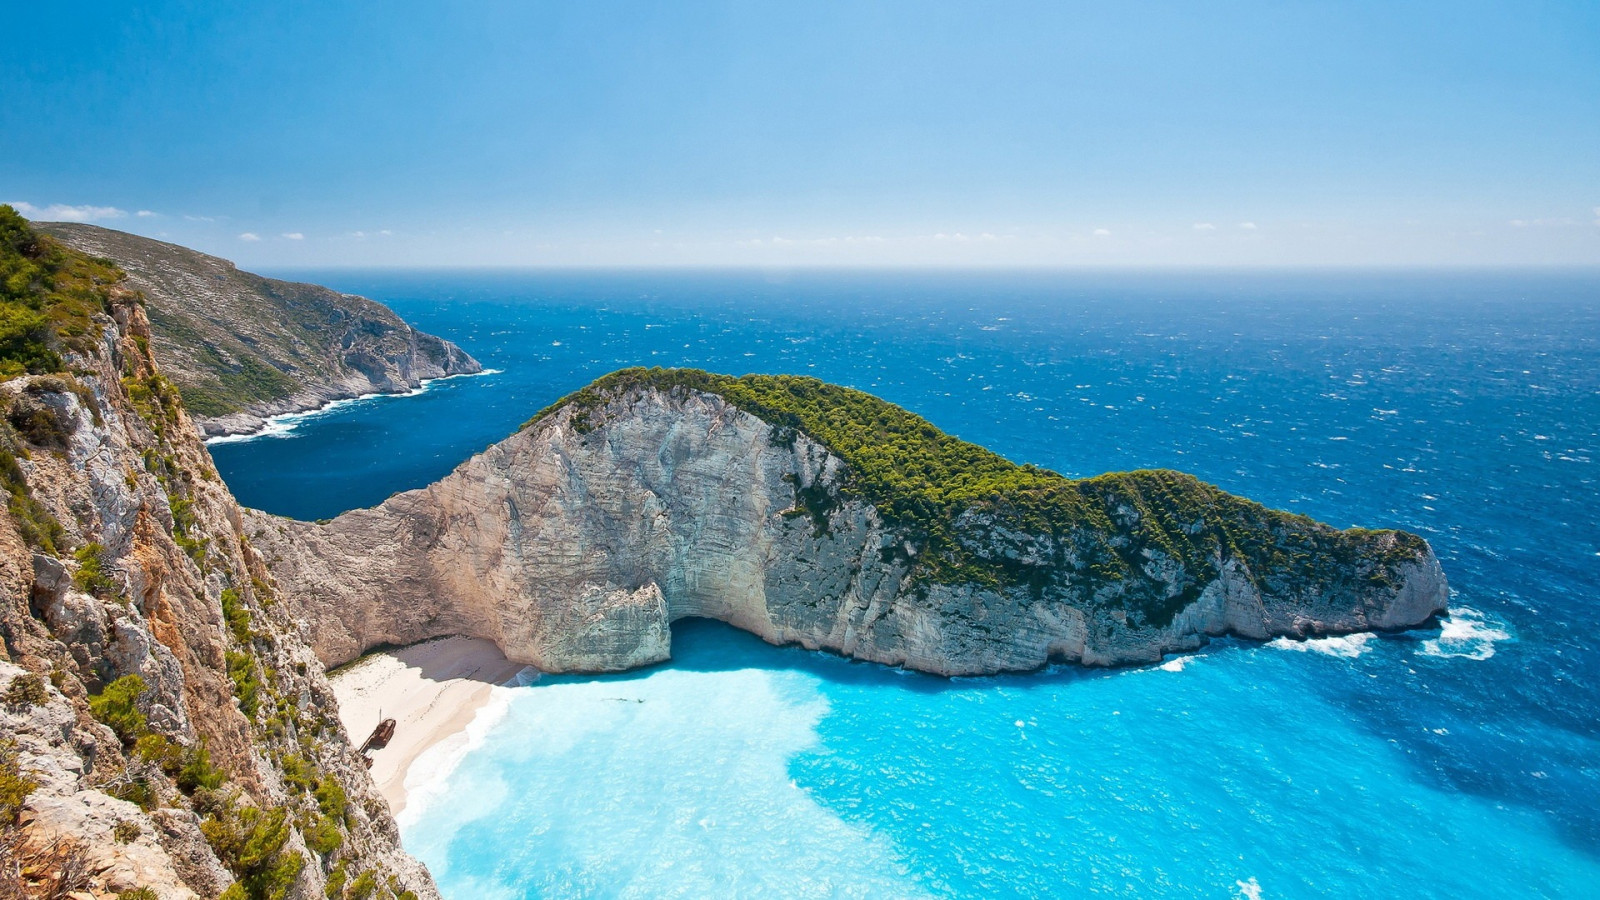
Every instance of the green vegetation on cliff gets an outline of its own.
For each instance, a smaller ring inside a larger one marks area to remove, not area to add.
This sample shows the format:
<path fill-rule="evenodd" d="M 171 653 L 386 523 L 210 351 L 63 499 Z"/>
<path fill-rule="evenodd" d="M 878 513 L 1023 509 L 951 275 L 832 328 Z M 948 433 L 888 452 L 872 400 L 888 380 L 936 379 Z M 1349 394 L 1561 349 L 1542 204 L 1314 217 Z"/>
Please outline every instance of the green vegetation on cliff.
<path fill-rule="evenodd" d="M 63 349 L 85 350 L 99 334 L 91 316 L 107 310 L 107 289 L 123 279 L 123 274 L 115 265 L 66 248 L 52 238 L 38 233 L 10 205 L 0 205 L 0 381 L 20 375 L 64 371 Z"/>
<path fill-rule="evenodd" d="M 1152 624 L 1165 624 L 1215 577 L 1220 557 L 1245 561 L 1257 580 L 1291 577 L 1330 563 L 1366 579 L 1387 580 L 1395 564 L 1418 558 L 1426 544 L 1411 534 L 1359 530 L 1339 531 L 1302 516 L 1268 509 L 1179 472 L 1164 470 L 1125 471 L 1077 481 L 1031 465 L 1021 465 L 941 431 L 923 418 L 869 394 L 806 377 L 775 375 L 726 376 L 690 369 L 631 368 L 609 374 L 539 413 L 528 425 L 571 405 L 573 427 L 581 433 L 597 426 L 605 405 L 635 389 L 711 393 L 775 426 L 775 440 L 790 442 L 801 432 L 825 446 L 848 465 L 845 490 L 871 503 L 887 522 L 910 533 L 920 545 L 912 570 L 927 581 L 1031 588 L 1037 594 L 1050 584 L 1068 584 L 1116 596 L 1118 604 Z M 835 497 L 796 486 L 796 514 L 809 514 L 821 531 Z M 1163 557 L 1181 564 L 1185 575 L 1159 595 L 1149 595 L 1151 585 L 1173 583 L 1153 573 Z"/>

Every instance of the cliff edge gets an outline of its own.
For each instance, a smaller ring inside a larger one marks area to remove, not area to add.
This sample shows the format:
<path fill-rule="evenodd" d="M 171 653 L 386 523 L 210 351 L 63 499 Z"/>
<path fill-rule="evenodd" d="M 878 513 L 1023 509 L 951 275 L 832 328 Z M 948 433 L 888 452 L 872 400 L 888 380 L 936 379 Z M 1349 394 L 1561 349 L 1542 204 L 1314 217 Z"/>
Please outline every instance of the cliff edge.
<path fill-rule="evenodd" d="M 155 364 L 145 303 L 116 267 L 68 248 L 35 231 L 8 206 L 0 206 L 0 482 L 8 500 L 0 531 L 0 897 L 275 898 L 437 898 L 427 870 L 401 850 L 395 823 L 337 717 L 334 695 L 291 614 L 303 604 L 284 593 L 242 531 L 244 515 L 220 480 L 176 389 Z"/>
<path fill-rule="evenodd" d="M 418 387 L 422 380 L 483 371 L 481 365 L 452 342 L 415 330 L 385 306 L 365 298 L 314 285 L 278 280 L 240 271 L 232 262 L 160 241 L 90 225 L 70 223 L 38 223 L 33 227 L 88 255 L 108 259 L 126 273 L 126 286 L 143 294 L 151 327 L 150 341 L 164 373 L 176 384 L 194 421 L 208 436 L 258 431 L 269 416 L 315 409 L 331 401 L 376 393 L 399 393 Z"/>
<path fill-rule="evenodd" d="M 1241 499 L 1175 471 L 1130 472 L 1079 481 L 1005 460 L 872 396 L 804 377 L 715 375 L 689 370 L 633 369 L 615 373 L 560 402 L 438 483 L 319 525 L 248 512 L 247 533 L 297 598 L 311 645 L 327 665 L 353 659 L 368 648 L 454 633 L 489 638 L 512 659 L 550 671 L 616 671 L 668 659 L 673 620 L 694 616 L 719 619 L 777 644 L 794 644 L 946 676 L 1032 670 L 1055 660 L 1105 666 L 1151 662 L 1224 634 L 1256 639 L 1406 628 L 1444 611 L 1449 592 L 1440 566 L 1423 538 L 1397 531 L 1341 530 Z"/>

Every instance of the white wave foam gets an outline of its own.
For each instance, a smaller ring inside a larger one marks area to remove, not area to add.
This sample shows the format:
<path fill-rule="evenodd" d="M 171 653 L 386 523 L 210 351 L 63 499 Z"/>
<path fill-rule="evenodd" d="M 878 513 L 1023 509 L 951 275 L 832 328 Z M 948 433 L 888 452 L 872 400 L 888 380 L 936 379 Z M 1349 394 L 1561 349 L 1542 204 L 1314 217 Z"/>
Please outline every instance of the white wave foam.
<path fill-rule="evenodd" d="M 477 711 L 466 729 L 443 740 L 418 755 L 407 771 L 404 783 L 405 806 L 396 817 L 397 825 L 404 831 L 419 822 L 432 806 L 448 794 L 450 777 L 470 753 L 482 746 L 486 739 L 507 716 L 515 688 L 497 686 L 492 688 L 489 701 Z"/>
<path fill-rule="evenodd" d="M 1425 655 L 1448 658 L 1464 658 L 1476 660 L 1486 660 L 1495 654 L 1495 643 L 1513 638 L 1502 623 L 1491 619 L 1486 614 L 1468 607 L 1460 607 L 1452 610 L 1449 616 L 1441 620 L 1441 632 L 1438 638 L 1424 641 L 1420 652 Z"/>
<path fill-rule="evenodd" d="M 1247 881 L 1241 880 L 1236 880 L 1236 884 L 1239 889 L 1239 896 L 1248 900 L 1261 900 L 1261 887 L 1256 878 L 1252 876 Z"/>
<path fill-rule="evenodd" d="M 332 400 L 315 409 L 269 416 L 262 427 L 254 432 L 214 436 L 205 440 L 207 446 L 251 441 L 264 438 L 290 438 L 298 426 L 312 419 L 323 417 L 357 404 L 375 400 L 413 397 L 427 392 L 433 384 L 454 379 L 487 376 L 502 373 L 501 369 L 486 369 L 476 373 L 465 373 L 422 380 L 418 387 L 399 393 L 373 392 L 354 397 Z"/>
<path fill-rule="evenodd" d="M 1358 658 L 1371 649 L 1368 645 L 1374 636 L 1368 632 L 1342 636 L 1299 640 L 1281 637 L 1270 642 L 1269 646 L 1282 650 L 1290 650 L 1300 652 L 1314 652 L 1341 658 Z"/>
<path fill-rule="evenodd" d="M 1195 659 L 1195 656 L 1190 655 L 1188 656 L 1179 656 L 1162 663 L 1159 668 L 1166 671 L 1177 672 L 1181 671 Z"/>

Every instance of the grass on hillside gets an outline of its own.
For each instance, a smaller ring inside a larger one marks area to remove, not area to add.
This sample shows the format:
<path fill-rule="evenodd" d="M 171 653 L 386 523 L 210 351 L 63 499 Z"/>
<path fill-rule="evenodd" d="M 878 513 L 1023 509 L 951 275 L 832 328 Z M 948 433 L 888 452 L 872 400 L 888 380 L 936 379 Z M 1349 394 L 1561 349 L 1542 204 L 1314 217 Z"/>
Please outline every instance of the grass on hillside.
<path fill-rule="evenodd" d="M 107 289 L 123 279 L 123 273 L 114 264 L 69 250 L 48 236 L 37 233 L 10 205 L 0 205 L 0 381 L 23 375 L 64 371 L 63 350 L 86 350 L 100 335 L 91 316 L 107 310 Z"/>

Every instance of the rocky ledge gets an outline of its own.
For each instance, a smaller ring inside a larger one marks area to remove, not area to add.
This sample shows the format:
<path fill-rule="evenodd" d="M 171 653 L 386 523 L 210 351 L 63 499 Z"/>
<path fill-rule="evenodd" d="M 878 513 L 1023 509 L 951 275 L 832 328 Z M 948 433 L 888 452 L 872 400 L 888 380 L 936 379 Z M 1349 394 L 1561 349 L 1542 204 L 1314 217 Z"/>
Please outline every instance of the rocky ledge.
<path fill-rule="evenodd" d="M 1181 473 L 1145 470 L 1078 481 L 1009 461 L 947 435 L 916 416 L 866 394 L 801 378 L 753 376 L 737 379 L 684 370 L 625 370 L 567 398 L 435 484 L 317 525 L 250 512 L 247 530 L 293 598 L 315 652 L 329 665 L 353 659 L 369 648 L 456 633 L 492 639 L 511 659 L 551 671 L 615 671 L 668 659 L 673 621 L 686 617 L 716 618 L 778 644 L 792 644 L 948 676 L 1030 670 L 1058 660 L 1099 666 L 1148 663 L 1224 634 L 1255 639 L 1408 628 L 1445 611 L 1449 591 L 1441 567 L 1424 539 L 1398 531 L 1340 530 L 1233 496 Z"/>

